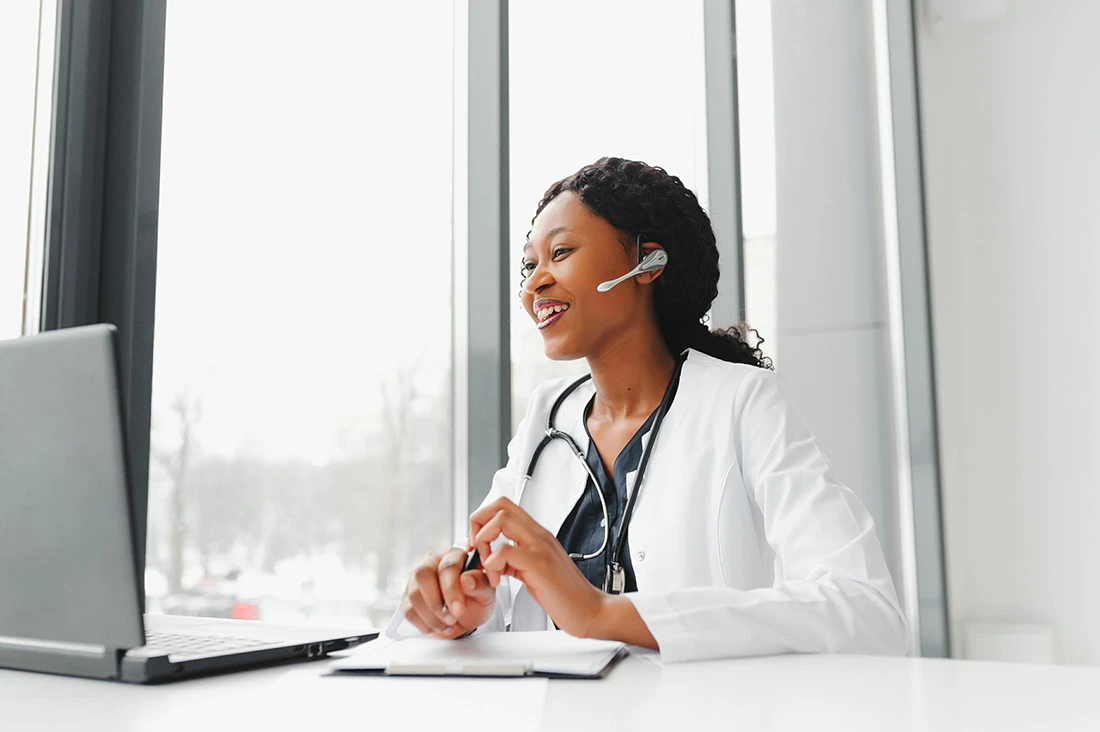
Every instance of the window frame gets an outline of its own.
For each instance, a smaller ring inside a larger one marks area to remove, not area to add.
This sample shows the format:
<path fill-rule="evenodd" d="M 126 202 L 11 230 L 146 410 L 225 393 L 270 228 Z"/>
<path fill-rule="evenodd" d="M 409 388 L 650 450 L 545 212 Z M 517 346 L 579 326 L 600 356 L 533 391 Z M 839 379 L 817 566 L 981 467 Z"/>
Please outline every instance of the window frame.
<path fill-rule="evenodd" d="M 122 389 L 128 436 L 139 577 L 143 577 L 149 460 L 166 0 L 58 0 L 53 103 L 40 327 L 41 331 L 108 321 L 118 327 Z M 506 462 L 511 419 L 511 370 L 508 314 L 508 0 L 460 0 L 456 6 L 454 203 L 454 413 L 455 536 L 464 534 L 465 513 L 484 500 L 495 472 Z M 939 474 L 921 175 L 913 29 L 914 0 L 887 0 L 896 168 L 903 334 L 910 461 L 921 466 L 911 485 L 923 655 L 947 656 L 947 599 L 944 579 Z M 744 299 L 736 95 L 737 74 L 733 0 L 704 0 L 709 214 L 719 230 L 738 232 L 719 241 L 724 270 L 713 312 L 716 323 L 738 322 L 744 317 Z"/>
<path fill-rule="evenodd" d="M 113 323 L 118 330 L 118 353 L 131 482 L 136 570 L 138 578 L 144 575 L 151 402 L 165 18 L 167 0 L 58 0 L 54 73 L 54 94 L 39 330 L 43 331 L 97 323 Z"/>

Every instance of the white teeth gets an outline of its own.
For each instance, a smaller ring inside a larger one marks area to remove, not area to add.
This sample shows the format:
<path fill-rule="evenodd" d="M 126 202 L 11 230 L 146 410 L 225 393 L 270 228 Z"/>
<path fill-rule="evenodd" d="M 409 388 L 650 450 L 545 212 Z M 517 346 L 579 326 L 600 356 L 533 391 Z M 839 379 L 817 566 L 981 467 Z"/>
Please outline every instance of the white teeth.
<path fill-rule="evenodd" d="M 568 309 L 569 305 L 559 305 L 551 306 L 537 310 L 536 315 L 540 321 L 546 320 L 551 315 L 562 312 Z"/>

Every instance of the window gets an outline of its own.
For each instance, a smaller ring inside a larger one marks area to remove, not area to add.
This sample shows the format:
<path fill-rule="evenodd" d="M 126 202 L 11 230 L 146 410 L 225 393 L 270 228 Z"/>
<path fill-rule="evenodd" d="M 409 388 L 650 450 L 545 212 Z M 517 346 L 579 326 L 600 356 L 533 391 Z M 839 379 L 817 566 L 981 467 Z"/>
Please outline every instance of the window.
<path fill-rule="evenodd" d="M 23 335 L 25 321 L 36 331 L 36 307 L 40 284 L 41 241 L 44 216 L 45 153 L 48 149 L 49 116 L 52 67 L 47 63 L 39 73 L 38 59 L 52 60 L 52 22 L 55 10 L 47 0 L 10 0 L 0 5 L 0 102 L 4 110 L 0 120 L 0 340 Z M 44 52 L 40 53 L 40 20 L 44 29 L 41 39 Z"/>
<path fill-rule="evenodd" d="M 539 382 L 559 376 L 588 373 L 585 361 L 555 362 L 545 357 L 541 336 L 514 295 L 520 288 L 519 260 L 538 200 L 551 184 L 605 155 L 635 159 L 665 168 L 693 189 L 707 208 L 705 81 L 702 2 L 617 1 L 596 3 L 572 0 L 549 4 L 515 2 L 509 5 L 510 201 L 511 342 L 512 346 L 513 432 L 522 418 L 529 394 Z"/>
<path fill-rule="evenodd" d="M 747 321 L 766 341 L 760 346 L 764 354 L 777 364 L 778 334 L 776 248 L 776 183 L 771 3 L 767 0 L 745 0 L 735 3 L 739 139 L 745 300 Z"/>
<path fill-rule="evenodd" d="M 409 572 L 426 550 L 452 542 L 452 122 L 454 18 L 450 8 L 426 13 L 418 4 L 343 2 L 257 5 L 243 0 L 176 0 L 167 7 L 146 590 L 149 611 L 319 623 L 354 617 L 383 625 L 395 608 Z"/>

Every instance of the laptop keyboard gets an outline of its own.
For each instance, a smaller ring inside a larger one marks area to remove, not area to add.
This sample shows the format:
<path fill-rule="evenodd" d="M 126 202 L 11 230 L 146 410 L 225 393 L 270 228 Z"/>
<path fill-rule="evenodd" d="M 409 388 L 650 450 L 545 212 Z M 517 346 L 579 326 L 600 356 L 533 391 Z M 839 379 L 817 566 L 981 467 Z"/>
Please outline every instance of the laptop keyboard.
<path fill-rule="evenodd" d="M 262 640 L 224 636 L 202 636 L 157 632 L 146 632 L 146 648 L 164 652 L 169 655 L 220 655 L 236 653 L 252 648 L 283 643 L 277 640 Z"/>

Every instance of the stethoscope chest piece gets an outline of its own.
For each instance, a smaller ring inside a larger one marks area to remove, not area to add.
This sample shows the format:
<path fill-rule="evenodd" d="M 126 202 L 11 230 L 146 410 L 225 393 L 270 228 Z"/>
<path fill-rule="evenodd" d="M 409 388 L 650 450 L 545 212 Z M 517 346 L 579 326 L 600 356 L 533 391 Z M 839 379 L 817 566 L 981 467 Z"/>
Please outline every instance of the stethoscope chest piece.
<path fill-rule="evenodd" d="M 625 572 L 622 567 L 616 560 L 608 564 L 606 568 L 605 577 L 603 585 L 603 591 L 612 594 L 622 594 L 625 590 Z"/>

